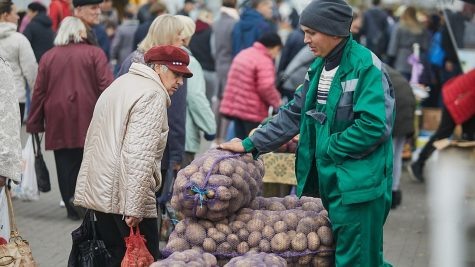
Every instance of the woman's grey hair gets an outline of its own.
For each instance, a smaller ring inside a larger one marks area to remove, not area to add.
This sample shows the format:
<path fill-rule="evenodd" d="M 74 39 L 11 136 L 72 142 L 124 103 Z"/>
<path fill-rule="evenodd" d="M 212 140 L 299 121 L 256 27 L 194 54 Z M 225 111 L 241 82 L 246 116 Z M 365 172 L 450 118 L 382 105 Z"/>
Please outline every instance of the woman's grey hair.
<path fill-rule="evenodd" d="M 67 45 L 71 43 L 79 43 L 83 41 L 82 35 L 86 35 L 86 27 L 80 18 L 69 16 L 65 18 L 61 22 L 56 36 L 54 40 L 54 46 L 60 46 Z"/>
<path fill-rule="evenodd" d="M 164 73 L 168 71 L 169 70 L 167 66 L 165 65 L 159 65 L 159 67 L 161 71 L 162 72 Z M 152 63 L 147 63 L 146 65 L 152 69 L 154 70 L 156 66 L 156 64 Z"/>

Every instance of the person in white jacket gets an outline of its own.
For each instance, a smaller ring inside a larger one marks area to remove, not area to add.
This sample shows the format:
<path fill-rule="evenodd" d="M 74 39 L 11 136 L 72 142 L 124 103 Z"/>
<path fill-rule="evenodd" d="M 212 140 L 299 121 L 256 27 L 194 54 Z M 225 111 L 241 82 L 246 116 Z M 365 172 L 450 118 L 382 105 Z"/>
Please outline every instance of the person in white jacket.
<path fill-rule="evenodd" d="M 14 87 L 13 74 L 7 62 L 0 56 L 0 203 L 5 203 L 5 193 L 7 180 L 12 180 L 18 184 L 21 178 L 21 152 L 20 129 L 20 122 L 18 101 L 14 92 Z M 6 205 L 0 205 L 0 244 L 8 242 L 10 229 L 9 217 Z"/>
<path fill-rule="evenodd" d="M 33 90 L 38 70 L 38 66 L 31 44 L 25 36 L 17 31 L 18 21 L 19 17 L 15 6 L 11 0 L 0 0 L 0 48 L 4 51 L 0 53 L 0 56 L 6 60 L 10 65 L 13 72 L 16 92 L 20 108 L 21 120 L 23 122 L 25 112 L 26 94 L 26 86 L 29 86 L 31 92 Z"/>
<path fill-rule="evenodd" d="M 94 211 L 97 220 L 95 228 L 113 258 L 107 266 L 119 266 L 125 253 L 124 237 L 129 236 L 129 228 L 138 226 L 147 241 L 146 246 L 156 261 L 159 256 L 159 237 L 157 223 L 158 212 L 155 194 L 161 186 L 161 162 L 167 139 L 169 129 L 168 124 L 167 107 L 171 105 L 170 95 L 174 94 L 183 83 L 183 78 L 190 78 L 192 74 L 187 67 L 190 61 L 187 53 L 174 45 L 154 46 L 144 54 L 145 65 L 140 63 L 132 63 L 129 72 L 116 79 L 101 95 L 97 102 L 87 134 L 82 162 L 75 189 L 74 204 Z"/>
<path fill-rule="evenodd" d="M 4 187 L 8 178 L 16 182 L 20 182 L 21 176 L 21 150 L 20 129 L 19 108 L 17 104 L 17 99 L 14 93 L 15 84 L 14 84 L 12 71 L 7 62 L 0 56 L 0 138 L 0 188 Z"/>

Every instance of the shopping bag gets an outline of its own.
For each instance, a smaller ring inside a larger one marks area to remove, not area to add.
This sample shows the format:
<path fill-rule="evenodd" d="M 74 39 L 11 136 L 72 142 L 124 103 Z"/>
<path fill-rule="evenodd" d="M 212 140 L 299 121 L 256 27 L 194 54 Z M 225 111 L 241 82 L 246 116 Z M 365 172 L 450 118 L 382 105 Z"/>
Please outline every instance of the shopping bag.
<path fill-rule="evenodd" d="M 34 139 L 33 146 L 35 157 L 35 174 L 36 172 L 38 190 L 41 192 L 45 193 L 50 191 L 51 189 L 50 179 L 49 172 L 48 170 L 41 151 L 41 140 L 38 133 L 34 133 L 36 134 L 33 134 Z"/>
<path fill-rule="evenodd" d="M 111 256 L 102 240 L 97 239 L 97 234 L 95 228 L 95 220 L 93 210 L 87 210 L 82 223 L 78 228 L 71 233 L 72 239 L 72 247 L 68 261 L 68 267 L 85 267 L 104 266 L 108 266 Z"/>
<path fill-rule="evenodd" d="M 4 190 L 7 200 L 7 206 L 9 222 L 11 229 L 8 242 L 7 244 L 0 245 L 0 266 L 13 267 L 36 267 L 37 265 L 34 260 L 32 254 L 28 241 L 27 241 L 21 237 L 16 226 L 11 198 L 10 190 L 5 187 Z"/>
<path fill-rule="evenodd" d="M 24 166 L 21 183 L 18 185 L 13 185 L 13 195 L 19 199 L 31 201 L 39 199 L 39 194 L 38 190 L 37 179 L 35 169 L 35 155 L 33 145 L 33 138 L 30 134 L 25 146 L 22 151 L 22 157 Z"/>
<path fill-rule="evenodd" d="M 6 186 L 2 188 L 4 189 L 0 188 L 0 245 L 8 242 L 10 235 L 10 226 L 9 222 L 8 205 L 5 190 Z"/>
<path fill-rule="evenodd" d="M 145 244 L 146 240 L 142 234 L 141 236 L 139 227 L 136 227 L 136 232 L 134 233 L 132 226 L 130 229 L 130 236 L 125 238 L 126 248 L 126 252 L 124 257 L 121 263 L 121 267 L 148 267 L 154 262 L 154 258 L 148 250 Z"/>

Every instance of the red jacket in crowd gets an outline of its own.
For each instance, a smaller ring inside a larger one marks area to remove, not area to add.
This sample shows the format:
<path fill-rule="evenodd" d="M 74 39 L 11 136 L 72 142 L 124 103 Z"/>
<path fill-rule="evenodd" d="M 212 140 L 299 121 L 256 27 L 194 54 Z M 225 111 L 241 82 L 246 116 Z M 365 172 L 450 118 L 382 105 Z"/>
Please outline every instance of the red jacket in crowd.
<path fill-rule="evenodd" d="M 275 86 L 275 73 L 273 60 L 266 47 L 259 42 L 255 42 L 253 46 L 242 51 L 234 58 L 230 68 L 222 102 L 220 108 L 220 113 L 226 116 L 252 122 L 262 122 L 268 115 L 268 110 L 271 105 L 276 110 L 281 102 L 281 96 Z"/>
<path fill-rule="evenodd" d="M 443 91 L 443 97 L 444 103 L 456 124 L 461 124 L 469 119 L 475 115 L 475 68 L 469 72 L 465 74 L 456 77 L 448 81 L 444 84 Z"/>
<path fill-rule="evenodd" d="M 108 62 L 105 53 L 98 47 L 84 43 L 72 44 L 57 46 L 51 49 L 42 56 L 34 89 L 27 127 L 27 133 L 45 132 L 45 146 L 47 150 L 55 150 L 67 148 L 83 148 L 87 132 L 93 113 L 95 105 L 102 91 L 106 89 L 113 81 L 113 75 L 108 66 Z"/>
<path fill-rule="evenodd" d="M 66 17 L 68 16 L 72 16 L 72 5 L 70 1 L 68 0 L 52 0 L 49 6 L 49 17 L 51 18 L 52 22 L 52 28 L 55 32 L 58 30 L 60 22 Z"/>

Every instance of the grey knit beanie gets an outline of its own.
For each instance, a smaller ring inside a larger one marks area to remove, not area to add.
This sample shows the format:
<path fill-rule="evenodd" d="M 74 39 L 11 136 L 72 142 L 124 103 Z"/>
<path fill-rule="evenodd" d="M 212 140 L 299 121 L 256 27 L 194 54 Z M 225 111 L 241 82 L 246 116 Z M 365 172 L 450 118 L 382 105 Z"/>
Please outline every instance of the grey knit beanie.
<path fill-rule="evenodd" d="M 349 35 L 352 21 L 352 8 L 343 0 L 315 0 L 310 3 L 302 12 L 300 19 L 300 24 L 322 33 L 334 36 L 345 37 Z"/>

